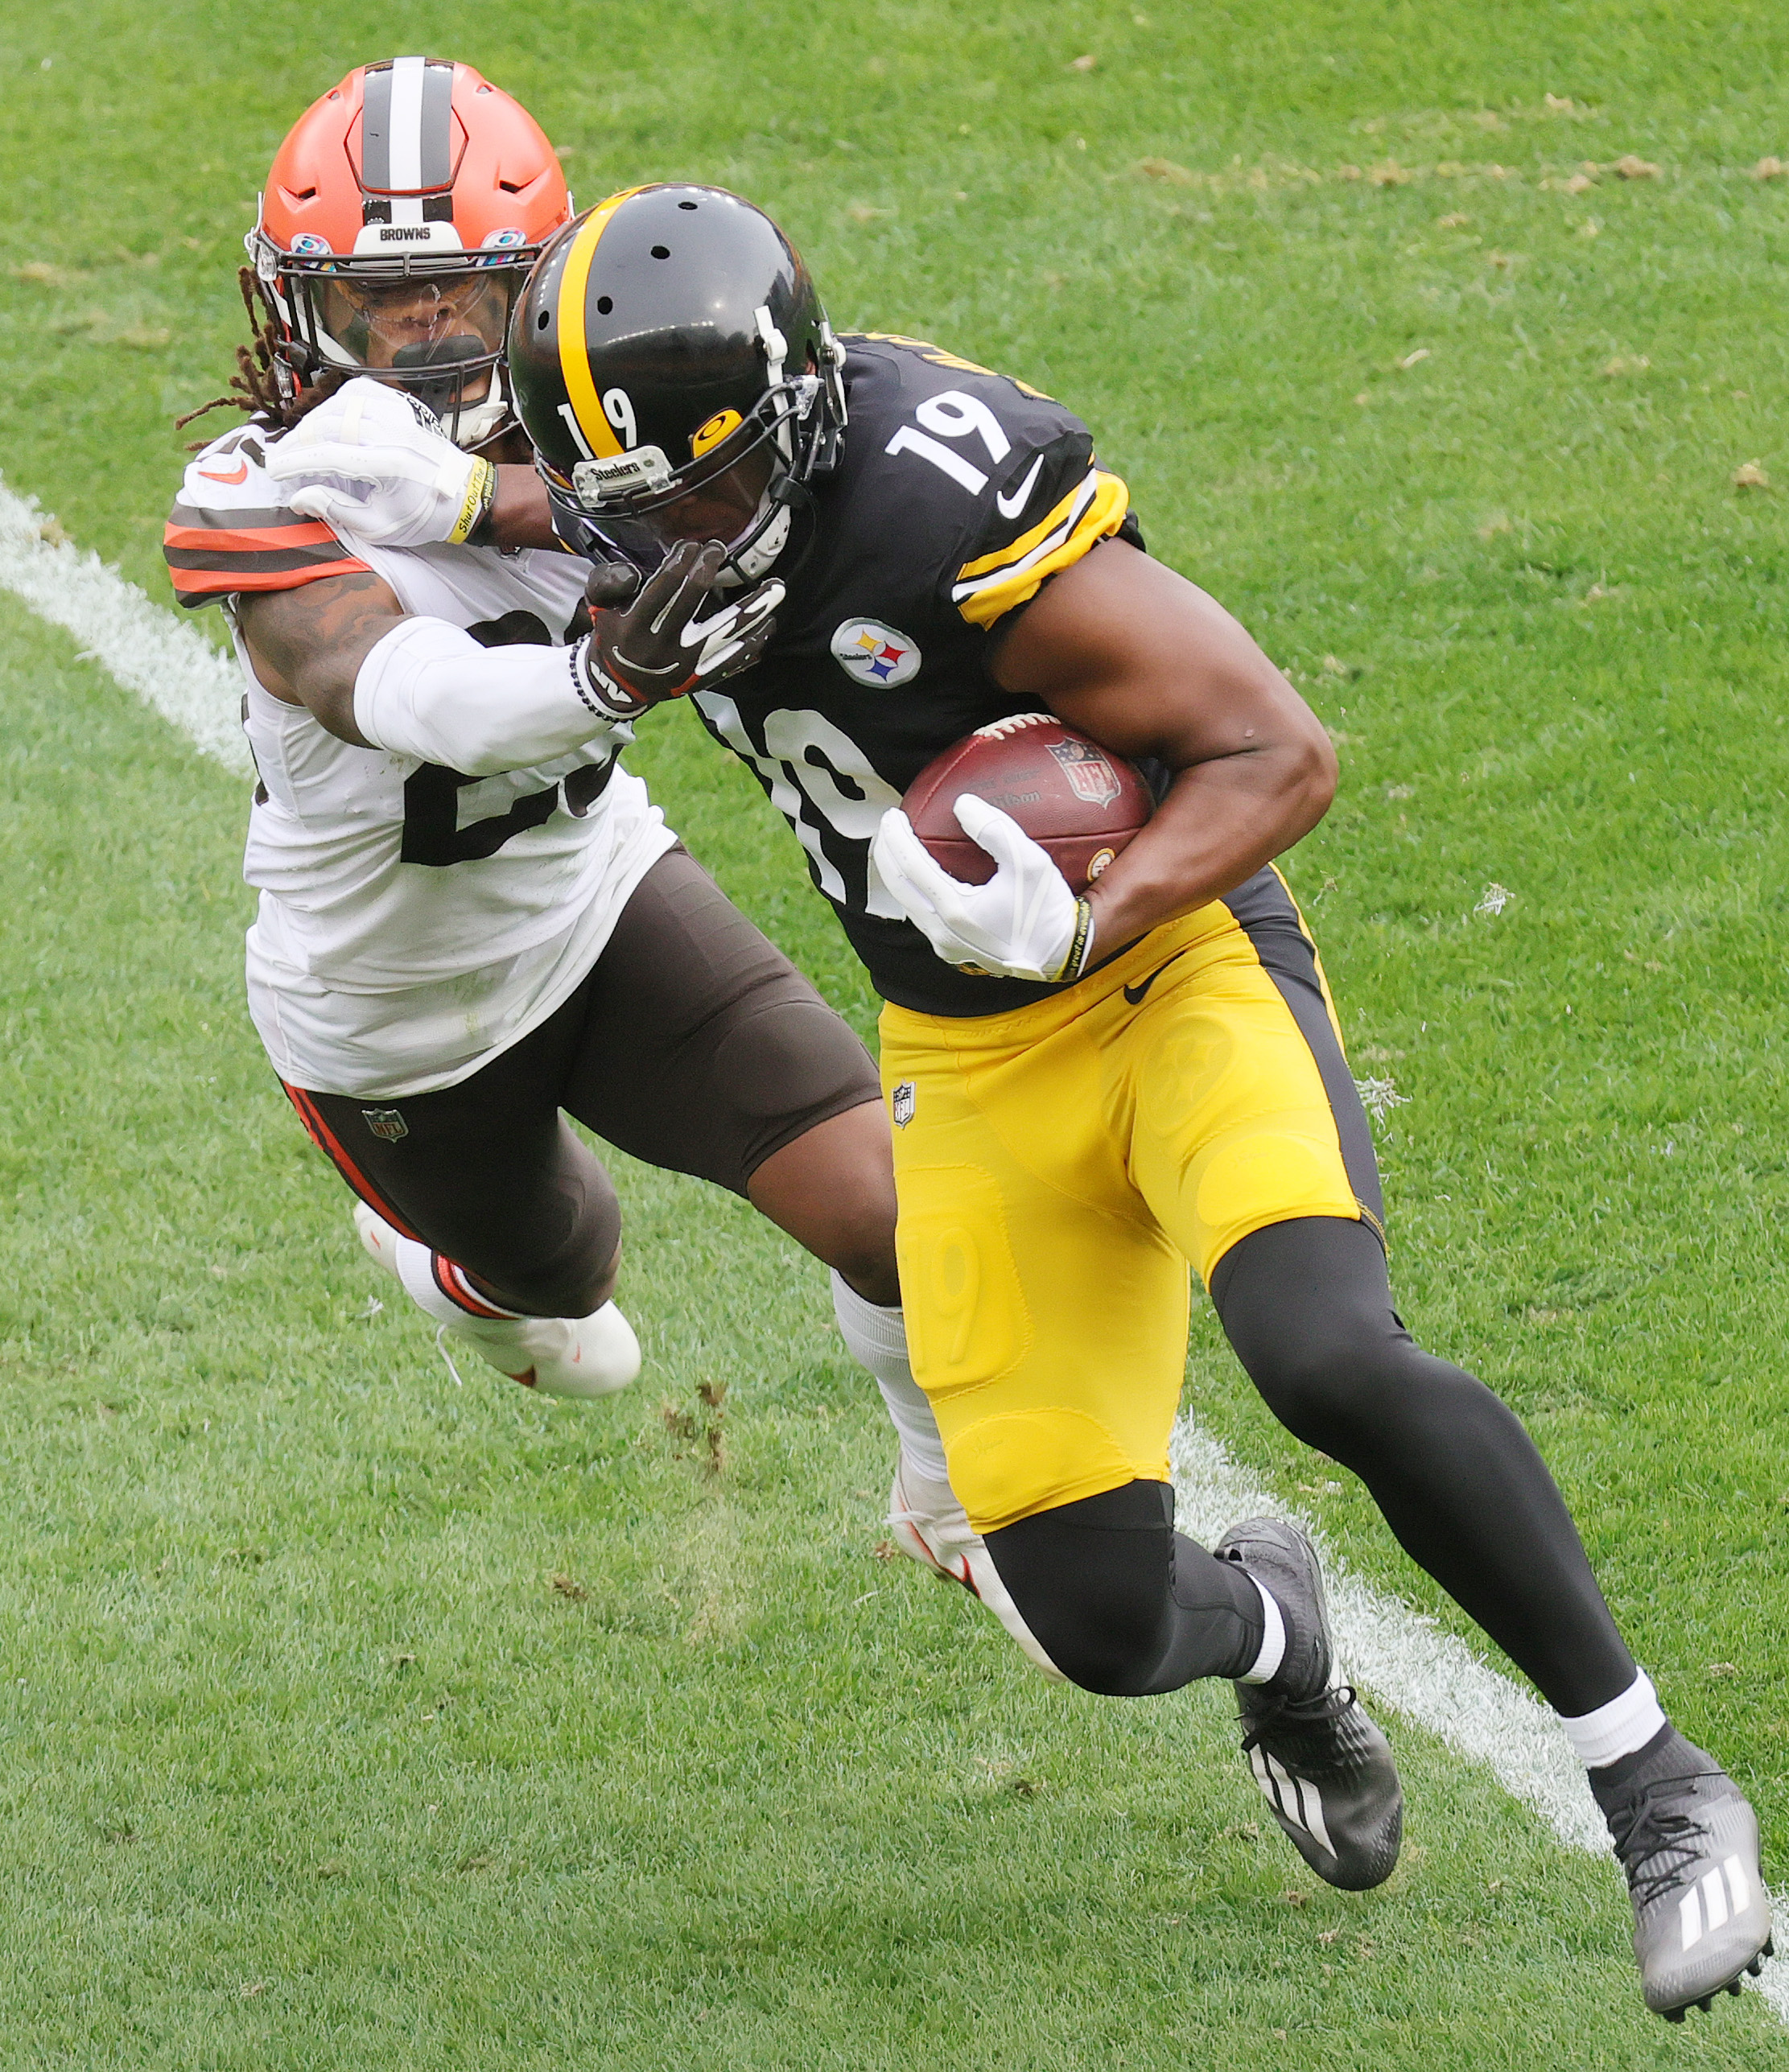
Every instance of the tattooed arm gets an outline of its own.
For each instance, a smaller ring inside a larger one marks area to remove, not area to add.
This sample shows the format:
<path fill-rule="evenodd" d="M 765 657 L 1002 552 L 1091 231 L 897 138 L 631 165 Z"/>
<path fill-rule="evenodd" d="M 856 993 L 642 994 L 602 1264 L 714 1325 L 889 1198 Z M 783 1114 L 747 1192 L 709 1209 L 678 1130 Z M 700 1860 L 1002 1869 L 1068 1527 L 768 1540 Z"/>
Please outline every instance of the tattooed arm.
<path fill-rule="evenodd" d="M 242 595 L 238 605 L 238 622 L 258 680 L 270 694 L 283 702 L 306 706 L 327 730 L 353 746 L 371 747 L 354 722 L 354 690 L 362 662 L 373 647 L 407 617 L 393 590 L 375 574 L 363 572 L 325 578 L 294 589 Z"/>

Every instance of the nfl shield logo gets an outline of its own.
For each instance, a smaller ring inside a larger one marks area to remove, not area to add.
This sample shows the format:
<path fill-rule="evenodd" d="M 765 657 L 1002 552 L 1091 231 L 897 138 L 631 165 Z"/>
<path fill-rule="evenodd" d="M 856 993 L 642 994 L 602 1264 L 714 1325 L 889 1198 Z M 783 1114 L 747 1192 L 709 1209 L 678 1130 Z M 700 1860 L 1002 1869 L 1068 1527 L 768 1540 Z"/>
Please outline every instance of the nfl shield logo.
<path fill-rule="evenodd" d="M 1050 752 L 1063 768 L 1078 797 L 1097 809 L 1119 797 L 1121 786 L 1111 763 L 1099 750 L 1090 744 L 1072 739 L 1048 744 Z"/>
<path fill-rule="evenodd" d="M 385 1141 L 394 1143 L 408 1135 L 407 1125 L 398 1110 L 393 1108 L 369 1108 L 362 1110 L 363 1116 L 371 1133 Z"/>
<path fill-rule="evenodd" d="M 898 1128 L 905 1128 L 912 1120 L 915 1111 L 916 1098 L 915 1082 L 909 1081 L 898 1083 L 892 1091 L 891 1108 L 893 1123 Z"/>

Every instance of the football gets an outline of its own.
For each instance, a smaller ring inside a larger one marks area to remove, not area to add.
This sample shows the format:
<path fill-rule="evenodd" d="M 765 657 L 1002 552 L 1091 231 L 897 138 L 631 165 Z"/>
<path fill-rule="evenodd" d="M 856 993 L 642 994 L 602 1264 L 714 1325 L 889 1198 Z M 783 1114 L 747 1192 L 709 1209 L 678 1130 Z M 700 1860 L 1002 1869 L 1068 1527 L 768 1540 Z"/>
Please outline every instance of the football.
<path fill-rule="evenodd" d="M 1050 854 L 1077 896 L 1099 876 L 1147 822 L 1155 805 L 1148 785 L 1137 768 L 1047 713 L 1031 713 L 999 720 L 962 739 L 928 764 L 907 790 L 901 805 L 917 834 L 935 860 L 959 881 L 978 884 L 987 882 L 995 869 L 993 857 L 963 833 L 953 811 L 958 797 L 971 792 L 1007 813 Z"/>

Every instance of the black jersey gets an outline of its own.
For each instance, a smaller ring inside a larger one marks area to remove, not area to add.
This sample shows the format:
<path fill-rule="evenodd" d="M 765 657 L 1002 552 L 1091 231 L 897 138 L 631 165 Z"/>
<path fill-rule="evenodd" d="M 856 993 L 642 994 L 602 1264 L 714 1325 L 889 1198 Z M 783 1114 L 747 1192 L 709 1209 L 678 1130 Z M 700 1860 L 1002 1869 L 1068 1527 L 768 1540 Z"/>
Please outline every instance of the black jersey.
<path fill-rule="evenodd" d="M 875 334 L 846 337 L 849 421 L 839 468 L 817 487 L 812 544 L 792 574 L 772 644 L 756 666 L 692 699 L 711 731 L 749 764 L 804 847 L 816 886 L 837 908 L 846 931 L 883 998 L 922 1011 L 963 1017 L 1003 1011 L 1059 990 L 1052 985 L 967 974 L 940 959 L 883 886 L 870 861 L 870 844 L 880 820 L 930 760 L 974 729 L 1028 707 L 995 682 L 987 669 L 993 628 L 1100 539 L 1116 533 L 1138 541 L 1124 484 L 1095 465 L 1089 430 L 1070 413 L 1037 390 L 919 341 Z"/>

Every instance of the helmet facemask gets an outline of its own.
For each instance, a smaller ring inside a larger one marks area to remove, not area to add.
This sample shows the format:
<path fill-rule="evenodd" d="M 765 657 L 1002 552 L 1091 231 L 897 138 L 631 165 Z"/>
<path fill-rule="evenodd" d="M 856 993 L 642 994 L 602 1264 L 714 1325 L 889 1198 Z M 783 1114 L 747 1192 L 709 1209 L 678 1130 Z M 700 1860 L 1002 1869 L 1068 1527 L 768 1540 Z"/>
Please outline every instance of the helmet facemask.
<path fill-rule="evenodd" d="M 390 381 L 418 398 L 439 419 L 447 435 L 468 450 L 487 444 L 515 422 L 503 381 L 503 356 L 509 316 L 526 278 L 527 267 L 507 252 L 501 262 L 480 254 L 457 262 L 357 262 L 350 258 L 305 266 L 281 257 L 274 288 L 291 330 L 295 370 L 307 382 L 332 369 Z"/>
<path fill-rule="evenodd" d="M 807 488 L 824 422 L 822 378 L 809 373 L 790 380 L 775 379 L 751 414 L 742 421 L 729 411 L 697 430 L 690 463 L 674 469 L 660 447 L 634 447 L 609 459 L 577 463 L 569 481 L 542 460 L 537 460 L 567 542 L 596 558 L 623 558 L 649 575 L 681 541 L 717 542 L 728 550 L 718 579 L 723 587 L 756 581 L 768 573 L 789 542 L 794 509 L 811 501 Z"/>

